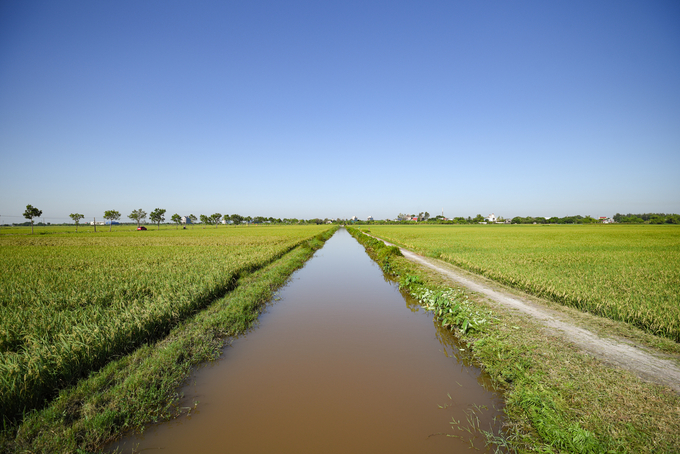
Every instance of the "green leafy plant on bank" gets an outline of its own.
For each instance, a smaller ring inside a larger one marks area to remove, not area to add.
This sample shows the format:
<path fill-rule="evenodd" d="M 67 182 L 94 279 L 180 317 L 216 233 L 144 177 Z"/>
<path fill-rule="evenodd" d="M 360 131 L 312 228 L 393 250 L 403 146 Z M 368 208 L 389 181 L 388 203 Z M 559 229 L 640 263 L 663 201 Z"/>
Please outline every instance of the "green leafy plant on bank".
<path fill-rule="evenodd" d="M 450 288 L 438 291 L 433 291 L 421 285 L 410 290 L 411 294 L 420 301 L 421 305 L 428 311 L 432 312 L 437 320 L 445 327 L 457 327 L 464 333 L 468 333 L 468 331 L 481 331 L 494 314 L 481 310 L 471 302 L 465 292 L 459 289 L 455 290 Z"/>

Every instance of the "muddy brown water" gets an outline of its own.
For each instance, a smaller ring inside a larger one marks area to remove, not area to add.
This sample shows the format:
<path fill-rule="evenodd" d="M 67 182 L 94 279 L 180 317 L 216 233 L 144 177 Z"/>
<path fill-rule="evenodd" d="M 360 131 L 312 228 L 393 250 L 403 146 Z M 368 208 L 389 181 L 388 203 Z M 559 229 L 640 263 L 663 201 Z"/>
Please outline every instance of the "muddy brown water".
<path fill-rule="evenodd" d="M 470 366 L 454 338 L 414 301 L 400 292 L 397 285 L 385 278 L 379 266 L 369 258 L 361 245 L 341 228 L 290 281 L 279 293 L 279 298 L 260 317 L 258 326 L 226 347 L 220 360 L 195 372 L 184 390 L 184 406 L 200 402 L 189 416 L 149 427 L 141 434 L 129 436 L 110 448 L 128 452 L 145 452 L 159 450 L 164 453 L 215 452 L 226 453 L 417 453 L 458 452 L 470 449 L 470 434 L 450 423 L 455 419 L 465 428 L 469 418 L 486 430 L 493 424 L 498 427 L 502 404 L 501 396 L 491 391 L 486 378 L 479 369 Z M 472 439 L 475 446 L 486 451 L 480 435 Z M 464 436 L 455 439 L 445 434 Z"/>

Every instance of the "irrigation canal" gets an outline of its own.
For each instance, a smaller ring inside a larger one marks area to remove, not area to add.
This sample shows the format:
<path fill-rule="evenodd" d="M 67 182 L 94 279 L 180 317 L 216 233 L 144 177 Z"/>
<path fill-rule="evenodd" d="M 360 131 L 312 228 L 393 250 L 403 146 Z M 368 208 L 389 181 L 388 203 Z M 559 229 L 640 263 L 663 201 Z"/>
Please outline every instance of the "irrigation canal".
<path fill-rule="evenodd" d="M 186 405 L 201 402 L 189 416 L 147 428 L 144 434 L 129 437 L 111 447 L 127 452 L 142 452 L 160 450 L 164 453 L 211 452 L 257 453 L 289 453 L 312 452 L 335 453 L 360 452 L 418 453 L 457 452 L 470 447 L 469 435 L 451 425 L 452 417 L 467 427 L 466 418 L 474 410 L 482 428 L 488 428 L 502 405 L 500 396 L 486 389 L 485 377 L 478 369 L 469 365 L 454 338 L 414 301 L 400 293 L 396 284 L 386 280 L 380 267 L 368 257 L 362 246 L 341 228 L 292 279 L 279 295 L 280 299 L 259 317 L 259 326 L 232 342 L 219 361 L 199 369 L 184 390 Z M 468 435 L 468 440 L 448 437 L 444 434 Z M 484 448 L 479 436 L 474 445 Z"/>

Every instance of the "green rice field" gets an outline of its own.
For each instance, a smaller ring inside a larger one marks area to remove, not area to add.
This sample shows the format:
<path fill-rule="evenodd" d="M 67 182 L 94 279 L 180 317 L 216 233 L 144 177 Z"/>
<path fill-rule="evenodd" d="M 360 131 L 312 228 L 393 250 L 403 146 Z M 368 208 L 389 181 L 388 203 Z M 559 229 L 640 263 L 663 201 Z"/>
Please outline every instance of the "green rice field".
<path fill-rule="evenodd" d="M 264 266 L 301 243 L 327 230 L 327 226 L 300 226 L 234 227 L 183 230 L 165 229 L 142 232 L 117 229 L 110 234 L 107 229 L 95 234 L 90 232 L 35 235 L 18 234 L 3 228 L 0 240 L 0 414 L 11 419 L 30 409 L 38 407 L 55 393 L 108 362 L 167 334 L 172 327 L 232 289 L 239 276 Z"/>
<path fill-rule="evenodd" d="M 438 258 L 462 268 L 535 295 L 605 317 L 626 322 L 656 335 L 668 337 L 680 343 L 680 227 L 659 225 L 519 225 L 429 226 L 372 225 L 369 230 L 374 235 L 427 256 Z"/>

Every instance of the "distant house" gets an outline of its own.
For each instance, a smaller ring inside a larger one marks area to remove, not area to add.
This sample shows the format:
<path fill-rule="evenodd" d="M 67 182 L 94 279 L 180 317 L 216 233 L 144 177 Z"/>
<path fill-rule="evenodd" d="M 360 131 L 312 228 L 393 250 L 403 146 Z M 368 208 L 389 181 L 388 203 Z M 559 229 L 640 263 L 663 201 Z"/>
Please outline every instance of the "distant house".
<path fill-rule="evenodd" d="M 374 219 L 373 217 L 369 215 L 367 219 L 367 221 L 373 221 Z"/>
<path fill-rule="evenodd" d="M 496 223 L 497 221 L 497 217 L 492 213 L 485 218 L 487 222 L 492 223 Z"/>
<path fill-rule="evenodd" d="M 186 216 L 182 216 L 181 219 L 181 223 L 184 224 L 192 224 L 192 221 L 190 217 Z"/>
<path fill-rule="evenodd" d="M 112 221 L 108 220 L 103 224 L 106 225 L 119 225 L 121 224 L 117 221 Z"/>
<path fill-rule="evenodd" d="M 604 224 L 614 223 L 615 221 L 612 219 L 605 216 L 601 217 L 599 217 L 599 221 Z"/>
<path fill-rule="evenodd" d="M 353 216 L 350 220 L 353 222 L 359 221 L 358 220 L 357 216 Z"/>

